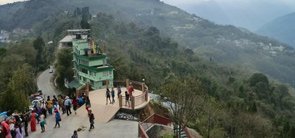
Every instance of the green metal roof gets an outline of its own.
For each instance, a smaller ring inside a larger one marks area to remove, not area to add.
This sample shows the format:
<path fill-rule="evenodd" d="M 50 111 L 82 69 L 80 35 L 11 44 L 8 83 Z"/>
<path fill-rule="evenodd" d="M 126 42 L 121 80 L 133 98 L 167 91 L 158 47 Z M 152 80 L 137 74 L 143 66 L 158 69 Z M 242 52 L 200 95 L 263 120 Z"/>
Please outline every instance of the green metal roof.
<path fill-rule="evenodd" d="M 76 53 L 74 53 L 75 56 L 80 59 L 87 60 L 97 60 L 106 58 L 106 55 L 100 54 L 93 55 L 87 56 L 83 56 Z"/>
<path fill-rule="evenodd" d="M 76 88 L 76 89 L 82 86 L 82 84 L 80 84 L 78 80 L 74 79 L 74 80 L 69 83 L 68 82 L 68 87 L 71 88 Z"/>

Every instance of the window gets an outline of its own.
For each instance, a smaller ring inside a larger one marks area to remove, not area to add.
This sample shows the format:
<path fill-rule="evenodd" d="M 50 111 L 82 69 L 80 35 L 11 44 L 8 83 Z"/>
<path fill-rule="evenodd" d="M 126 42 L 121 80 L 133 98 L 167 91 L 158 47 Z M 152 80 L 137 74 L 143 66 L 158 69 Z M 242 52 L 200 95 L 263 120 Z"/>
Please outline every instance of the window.
<path fill-rule="evenodd" d="M 108 72 L 103 72 L 103 76 L 105 77 L 108 76 Z"/>
<path fill-rule="evenodd" d="M 79 63 L 84 65 L 88 65 L 88 62 L 84 60 L 80 60 L 80 62 Z"/>
<path fill-rule="evenodd" d="M 81 71 L 86 74 L 88 74 L 88 71 L 86 69 L 82 68 Z"/>
<path fill-rule="evenodd" d="M 108 80 L 104 80 L 103 82 L 102 80 L 102 85 L 105 86 L 108 84 Z"/>

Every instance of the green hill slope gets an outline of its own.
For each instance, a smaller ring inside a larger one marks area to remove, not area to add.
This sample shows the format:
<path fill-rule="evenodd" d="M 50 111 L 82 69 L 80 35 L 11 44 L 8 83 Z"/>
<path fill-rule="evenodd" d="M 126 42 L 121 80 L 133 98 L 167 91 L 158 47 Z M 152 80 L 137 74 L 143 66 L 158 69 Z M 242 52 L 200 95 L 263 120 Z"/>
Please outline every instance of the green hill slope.
<path fill-rule="evenodd" d="M 187 13 L 175 7 L 163 3 L 157 0 L 125 0 L 121 2 L 114 0 L 42 0 L 31 0 L 31 1 L 0 6 L 1 13 L 0 20 L 5 20 L 5 22 L 1 21 L 0 26 L 1 29 L 13 30 L 15 28 L 30 28 L 50 17 L 54 17 L 57 13 L 66 13 L 73 10 L 77 7 L 83 7 L 87 6 L 91 8 L 91 12 L 94 16 L 98 12 L 103 12 L 113 15 L 118 20 L 125 22 L 133 22 L 142 27 L 156 26 L 161 31 L 163 36 L 168 36 L 179 43 L 180 46 L 190 48 L 204 59 L 210 59 L 218 63 L 230 65 L 239 64 L 241 68 L 265 73 L 273 78 L 283 82 L 288 83 L 294 86 L 295 74 L 293 70 L 295 70 L 294 63 L 294 50 L 282 43 L 263 37 L 259 36 L 247 31 L 231 26 L 221 26 L 193 15 Z"/>
<path fill-rule="evenodd" d="M 35 24 L 52 16 L 65 11 L 71 11 L 77 7 L 88 6 L 90 7 L 92 13 L 103 12 L 111 14 L 119 20 L 127 22 L 133 22 L 142 26 L 154 26 L 164 33 L 163 35 L 168 36 L 177 41 L 181 46 L 191 48 L 205 59 L 213 58 L 217 62 L 229 64 L 242 63 L 246 64 L 242 68 L 246 67 L 250 69 L 263 72 L 278 80 L 292 84 L 295 79 L 289 76 L 295 76 L 293 71 L 294 69 L 293 61 L 294 51 L 283 44 L 239 29 L 232 26 L 223 26 L 217 25 L 193 15 L 191 15 L 175 7 L 170 6 L 156 0 L 151 1 L 145 0 L 127 0 L 119 3 L 114 0 L 83 0 L 85 1 L 77 0 L 50 0 L 34 0 L 23 3 L 12 4 L 9 6 L 1 6 L 0 10 L 4 7 L 9 10 L 4 10 L 2 15 L 11 15 L 10 18 L 1 17 L 0 19 L 5 19 L 6 23 L 0 27 L 12 29 L 17 27 L 24 28 L 30 28 Z M 268 66 L 261 66 L 262 63 Z M 277 59 L 287 59 L 283 61 Z M 274 68 L 271 70 L 268 68 Z"/>
<path fill-rule="evenodd" d="M 295 21 L 295 13 L 290 13 L 290 14 L 283 16 L 277 18 L 271 21 L 260 28 L 257 32 L 264 35 L 275 38 L 292 46 L 295 47 L 295 42 L 294 35 L 295 29 L 294 25 Z"/>

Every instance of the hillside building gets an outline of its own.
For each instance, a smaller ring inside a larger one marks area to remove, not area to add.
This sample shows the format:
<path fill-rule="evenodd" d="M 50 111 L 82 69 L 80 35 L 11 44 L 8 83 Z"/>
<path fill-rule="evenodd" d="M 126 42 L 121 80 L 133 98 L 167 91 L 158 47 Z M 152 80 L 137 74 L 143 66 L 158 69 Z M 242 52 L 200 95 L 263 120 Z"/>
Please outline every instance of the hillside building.
<path fill-rule="evenodd" d="M 89 30 L 82 29 L 84 30 L 68 30 L 68 32 L 70 32 L 72 37 L 71 41 L 67 41 L 66 43 L 71 43 L 73 51 L 74 78 L 76 79 L 71 82 L 65 84 L 69 88 L 78 88 L 85 85 L 85 84 L 89 84 L 90 85 L 92 89 L 99 89 L 109 87 L 113 87 L 113 78 L 114 80 L 113 71 L 113 67 L 107 63 L 107 57 L 105 53 L 104 54 L 89 35 Z"/>

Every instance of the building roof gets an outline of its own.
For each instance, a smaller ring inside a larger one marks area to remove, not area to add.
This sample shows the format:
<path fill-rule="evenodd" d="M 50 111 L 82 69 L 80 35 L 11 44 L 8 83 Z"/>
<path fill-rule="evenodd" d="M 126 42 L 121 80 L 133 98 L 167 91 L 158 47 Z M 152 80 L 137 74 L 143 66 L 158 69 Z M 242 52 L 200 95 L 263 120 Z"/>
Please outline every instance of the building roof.
<path fill-rule="evenodd" d="M 90 31 L 90 29 L 69 29 L 71 30 L 67 30 L 68 34 L 79 34 L 77 33 L 84 34 L 88 34 Z"/>
<path fill-rule="evenodd" d="M 61 43 L 65 43 L 72 42 L 75 37 L 74 35 L 69 35 L 65 36 L 62 40 L 58 41 Z"/>
<path fill-rule="evenodd" d="M 78 80 L 75 79 L 69 83 L 68 84 L 68 88 L 76 88 L 77 89 L 83 85 L 81 84 L 80 84 Z"/>

